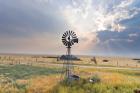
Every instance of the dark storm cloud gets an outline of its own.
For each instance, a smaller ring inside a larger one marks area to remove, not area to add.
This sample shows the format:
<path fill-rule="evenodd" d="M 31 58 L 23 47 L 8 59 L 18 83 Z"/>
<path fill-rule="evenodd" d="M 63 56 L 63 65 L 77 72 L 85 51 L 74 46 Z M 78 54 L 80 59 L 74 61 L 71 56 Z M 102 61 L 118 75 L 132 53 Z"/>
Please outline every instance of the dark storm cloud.
<path fill-rule="evenodd" d="M 98 37 L 100 42 L 95 46 L 97 47 L 99 54 L 100 52 L 105 53 L 107 53 L 111 55 L 120 55 L 125 56 L 140 57 L 139 55 L 140 51 L 140 46 L 139 48 L 140 44 L 140 13 L 138 9 L 137 14 L 131 18 L 122 20 L 118 23 L 122 24 L 124 27 L 125 25 L 125 29 L 120 32 L 116 31 L 108 31 L 110 30 L 105 31 L 101 31 L 97 33 L 97 37 Z M 140 4 L 139 0 L 136 0 L 136 1 L 132 6 L 138 7 L 136 8 L 139 9 L 140 5 L 139 7 Z M 135 7 L 134 10 L 136 9 Z"/>
<path fill-rule="evenodd" d="M 104 31 L 98 32 L 98 37 L 100 41 L 97 45 L 100 50 L 101 51 L 109 53 L 110 52 L 112 54 L 127 55 L 127 56 L 131 55 L 135 56 L 134 55 L 136 56 L 137 54 L 137 57 L 140 52 L 140 33 L 139 31 L 140 29 L 137 28 L 133 29 L 135 28 L 129 29 L 131 28 L 124 30 L 123 32 L 119 32 L 115 31 L 116 32 L 108 31 Z"/>
<path fill-rule="evenodd" d="M 140 28 L 140 13 L 137 14 L 137 15 L 130 19 L 124 20 L 120 22 L 120 23 L 124 25 L 128 28 L 135 28 L 133 29 L 138 28 Z"/>
<path fill-rule="evenodd" d="M 60 29 L 63 28 L 64 23 L 64 19 L 62 18 L 60 13 L 59 12 L 58 13 L 59 9 L 57 11 L 57 9 L 46 1 L 46 3 L 42 3 L 41 1 L 33 0 L 1 0 L 0 3 L 0 36 L 6 35 L 11 36 L 25 36 L 36 33 L 47 32 L 53 32 L 58 30 L 56 29 Z"/>

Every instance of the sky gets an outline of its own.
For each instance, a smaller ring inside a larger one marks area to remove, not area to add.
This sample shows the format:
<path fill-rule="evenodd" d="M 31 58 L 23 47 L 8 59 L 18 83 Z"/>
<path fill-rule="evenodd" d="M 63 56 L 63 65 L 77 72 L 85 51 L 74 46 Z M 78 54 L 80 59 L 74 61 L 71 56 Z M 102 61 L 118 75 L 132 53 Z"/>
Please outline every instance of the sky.
<path fill-rule="evenodd" d="M 72 46 L 72 54 L 79 55 L 94 55 L 117 56 L 140 57 L 140 0 L 0 0 L 0 53 L 13 53 L 36 54 L 66 54 L 66 48 L 63 44 L 61 40 L 62 35 L 65 31 L 70 30 L 74 31 L 79 39 L 79 43 Z"/>

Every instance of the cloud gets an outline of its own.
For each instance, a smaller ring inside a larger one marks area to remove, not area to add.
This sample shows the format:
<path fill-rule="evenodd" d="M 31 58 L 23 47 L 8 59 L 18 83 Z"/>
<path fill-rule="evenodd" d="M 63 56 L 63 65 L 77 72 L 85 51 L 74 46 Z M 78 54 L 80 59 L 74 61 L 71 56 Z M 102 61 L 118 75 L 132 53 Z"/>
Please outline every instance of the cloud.
<path fill-rule="evenodd" d="M 97 45 L 100 43 L 102 43 L 98 34 L 100 34 L 97 32 L 104 31 L 112 31 L 117 33 L 115 34 L 119 34 L 116 32 L 121 32 L 126 30 L 129 27 L 126 25 L 126 21 L 124 24 L 123 21 L 125 20 L 129 20 L 133 18 L 139 14 L 140 8 L 136 6 L 136 4 L 137 0 L 72 0 L 72 3 L 68 5 L 66 5 L 62 12 L 66 20 L 68 25 L 75 31 L 76 31 L 81 40 L 79 45 L 80 49 L 84 51 L 88 51 L 89 49 L 89 53 L 92 49 L 92 51 L 96 50 L 93 48 L 99 47 L 95 45 Z M 133 42 L 133 40 L 127 38 L 123 41 L 129 42 Z M 116 40 L 121 41 L 120 37 L 119 37 L 114 40 Z M 112 39 L 113 41 L 113 39 L 109 37 L 108 39 L 109 39 L 108 41 Z M 124 34 L 123 34 L 124 36 L 126 35 Z M 131 23 L 130 21 L 129 23 Z M 104 37 L 103 35 L 102 37 Z"/>
<path fill-rule="evenodd" d="M 11 53 L 48 53 L 48 54 L 52 53 L 56 53 L 56 51 L 58 51 L 57 53 L 62 53 L 63 51 L 61 47 L 61 40 L 60 36 L 65 30 L 65 21 L 63 17 L 59 11 L 59 8 L 51 4 L 56 4 L 50 0 L 11 0 L 1 0 L 0 3 L 0 52 L 2 53 L 6 52 Z M 60 52 L 59 50 L 59 46 L 60 48 Z"/>
<path fill-rule="evenodd" d="M 136 28 L 134 30 L 134 28 L 132 29 L 127 29 L 122 32 L 116 32 L 106 31 L 102 31 L 98 32 L 98 37 L 100 41 L 96 46 L 96 49 L 92 49 L 96 51 L 97 50 L 98 50 L 97 52 L 102 54 L 103 53 L 107 53 L 111 55 L 115 54 L 114 55 L 132 56 L 135 57 L 133 56 L 137 57 L 136 56 L 138 57 L 140 50 L 139 52 L 140 41 L 139 43 L 140 37 L 140 32 L 137 30 L 140 30 L 140 29 Z"/>
<path fill-rule="evenodd" d="M 80 32 L 80 31 L 83 32 L 89 31 L 94 32 L 105 30 L 115 30 L 117 25 L 119 30 L 123 29 L 125 28 L 118 23 L 121 21 L 127 19 L 129 19 L 135 16 L 139 12 L 139 8 L 133 7 L 129 7 L 136 1 L 134 0 L 120 0 L 116 1 L 112 0 L 104 0 L 100 1 L 92 0 L 72 0 L 72 5 L 67 5 L 64 11 L 64 15 L 66 18 L 66 19 L 71 27 L 74 28 Z"/>
<path fill-rule="evenodd" d="M 137 37 L 139 35 L 135 33 L 130 33 L 129 35 L 130 39 L 132 37 Z"/>
<path fill-rule="evenodd" d="M 79 39 L 79 44 L 75 44 L 73 50 L 74 53 L 82 54 L 89 53 L 97 53 L 101 51 L 101 50 L 106 52 L 107 49 L 114 52 L 119 52 L 116 50 L 123 46 L 127 47 L 124 52 L 128 52 L 131 48 L 139 49 L 138 47 L 135 48 L 135 46 L 138 45 L 139 35 L 138 30 L 140 29 L 139 24 L 140 26 L 140 19 L 139 21 L 140 13 L 139 0 L 58 0 L 4 0 L 0 0 L 0 52 L 10 51 L 13 52 L 24 52 L 51 53 L 64 53 L 64 47 L 61 42 L 61 37 L 62 33 L 69 29 L 75 31 Z M 122 50 L 123 52 L 123 47 Z"/>
<path fill-rule="evenodd" d="M 38 33 L 48 32 L 52 33 L 53 32 L 57 32 L 58 29 L 62 30 L 64 27 L 65 22 L 63 18 L 57 10 L 52 6 L 47 2 L 49 1 L 43 0 L 40 1 L 36 0 L 24 0 L 20 1 L 16 0 L 10 1 L 12 0 L 7 0 L 5 1 L 1 1 L 0 8 L 0 35 L 3 36 L 3 35 L 8 37 L 11 36 L 21 36 L 19 37 L 25 36 L 23 37 L 29 36 L 35 33 L 35 34 Z"/>

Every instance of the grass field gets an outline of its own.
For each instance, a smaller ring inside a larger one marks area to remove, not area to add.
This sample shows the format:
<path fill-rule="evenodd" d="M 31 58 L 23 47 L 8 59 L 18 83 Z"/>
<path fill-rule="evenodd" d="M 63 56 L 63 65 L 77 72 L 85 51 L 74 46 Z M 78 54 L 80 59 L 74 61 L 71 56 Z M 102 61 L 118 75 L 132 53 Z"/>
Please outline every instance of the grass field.
<path fill-rule="evenodd" d="M 91 65 L 106 66 L 110 66 L 123 67 L 127 67 L 140 68 L 140 59 L 133 58 L 117 57 L 106 57 L 98 56 L 94 57 L 88 56 L 79 56 L 77 57 L 81 60 L 77 61 L 73 61 L 74 64 L 83 65 Z M 61 64 L 64 62 L 61 60 L 56 59 L 60 57 L 58 56 L 50 56 L 34 55 L 0 55 L 0 64 L 26 64 L 30 65 L 38 63 L 46 63 L 44 64 L 50 63 Z M 92 59 L 95 58 L 94 60 Z M 96 59 L 96 63 L 95 61 Z"/>
<path fill-rule="evenodd" d="M 57 67 L 44 66 L 46 67 L 39 66 L 19 65 L 1 65 L 0 68 L 0 93 L 80 93 L 78 92 L 83 93 L 133 93 L 134 90 L 140 88 L 140 71 L 122 70 L 103 69 L 87 68 L 75 68 L 75 73 L 82 77 L 81 78 L 79 81 L 74 81 L 69 85 L 62 79 L 61 75 L 62 69 L 58 67 L 56 68 Z M 91 83 L 89 82 L 89 78 L 99 79 L 100 80 L 99 82 Z"/>
<path fill-rule="evenodd" d="M 0 59 L 0 93 L 134 93 L 134 90 L 140 89 L 140 72 L 139 67 L 140 63 L 137 62 L 139 59 L 132 60 L 134 59 L 120 58 L 118 59 L 106 57 L 96 57 L 97 64 L 91 60 L 93 58 L 91 57 L 80 57 L 81 61 L 74 61 L 74 64 L 78 64 L 80 66 L 75 66 L 73 71 L 75 74 L 80 76 L 80 80 L 76 81 L 73 81 L 69 84 L 66 83 L 64 77 L 62 73 L 63 72 L 62 67 L 62 61 L 58 61 L 57 59 L 53 57 L 35 56 L 1 56 Z M 129 69 L 122 69 L 102 68 L 103 67 L 108 67 L 127 68 Z M 92 83 L 88 81 L 93 78 L 96 82 Z M 93 68 L 97 66 L 101 66 L 101 68 Z M 119 65 L 115 63 L 118 61 Z M 81 66 L 88 66 L 86 67 L 79 67 Z M 90 68 L 87 67 L 90 66 Z M 105 62 L 103 61 L 106 60 Z"/>
<path fill-rule="evenodd" d="M 46 87 L 43 89 L 47 90 L 46 89 L 48 90 L 48 87 L 46 86 L 50 86 L 49 87 L 53 85 L 51 82 L 55 82 L 56 79 L 62 71 L 61 69 L 49 67 L 45 68 L 47 67 L 32 66 L 24 65 L 1 65 L 0 68 L 0 93 L 26 93 L 28 90 L 28 93 L 34 93 L 34 87 L 36 92 L 37 90 L 42 91 L 44 90 L 39 88 L 42 87 Z M 51 84 L 48 83 L 50 82 Z"/>

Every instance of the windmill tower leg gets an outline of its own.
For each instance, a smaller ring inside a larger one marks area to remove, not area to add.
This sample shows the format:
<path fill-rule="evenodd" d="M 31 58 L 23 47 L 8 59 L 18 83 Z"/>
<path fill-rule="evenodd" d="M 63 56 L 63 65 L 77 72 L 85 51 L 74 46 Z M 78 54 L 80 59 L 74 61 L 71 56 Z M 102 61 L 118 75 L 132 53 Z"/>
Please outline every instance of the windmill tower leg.
<path fill-rule="evenodd" d="M 66 71 L 67 69 L 66 74 L 68 79 L 70 79 L 71 73 L 71 47 L 68 47 L 67 50 L 68 55 L 67 53 L 68 60 L 67 61 L 67 66 Z"/>

